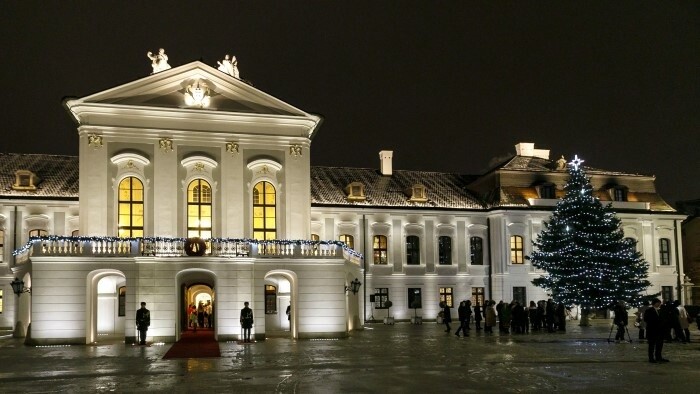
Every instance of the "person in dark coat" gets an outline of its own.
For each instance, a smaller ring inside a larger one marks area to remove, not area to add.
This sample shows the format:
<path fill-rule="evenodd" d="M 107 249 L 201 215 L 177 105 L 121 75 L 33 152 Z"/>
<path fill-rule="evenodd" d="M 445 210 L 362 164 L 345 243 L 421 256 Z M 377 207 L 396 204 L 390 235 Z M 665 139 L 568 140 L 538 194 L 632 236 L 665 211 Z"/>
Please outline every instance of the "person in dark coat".
<path fill-rule="evenodd" d="M 442 302 L 441 305 L 443 309 L 443 324 L 444 324 L 446 328 L 445 332 L 448 333 L 452 330 L 451 329 L 450 324 L 452 320 L 451 317 L 451 309 L 446 302 Z"/>
<path fill-rule="evenodd" d="M 617 330 L 615 338 L 616 343 L 617 342 L 625 340 L 624 336 L 626 327 L 628 323 L 628 314 L 625 305 L 624 301 L 620 300 L 614 307 L 614 318 L 613 323 L 617 326 Z"/>
<path fill-rule="evenodd" d="M 555 314 L 555 306 L 554 302 L 551 298 L 547 301 L 545 309 L 545 320 L 546 322 L 547 332 L 554 332 Z"/>
<path fill-rule="evenodd" d="M 480 304 L 478 300 L 477 300 L 476 304 L 474 307 L 474 315 L 475 327 L 478 331 L 482 329 L 481 325 L 482 317 L 483 317 L 482 312 L 483 314 L 482 309 Z"/>
<path fill-rule="evenodd" d="M 251 329 L 254 321 L 253 317 L 253 313 L 251 308 L 249 308 L 249 302 L 246 301 L 243 308 L 240 313 L 240 322 L 243 332 L 244 342 L 251 342 L 250 335 L 251 337 Z"/>
<path fill-rule="evenodd" d="M 150 311 L 146 307 L 146 302 L 141 302 L 141 308 L 137 310 L 135 319 L 137 328 L 139 332 L 139 345 L 146 345 L 147 330 L 150 325 Z"/>
<path fill-rule="evenodd" d="M 466 330 L 467 309 L 466 302 L 464 301 L 463 300 L 458 308 L 458 316 L 460 324 L 460 325 L 457 330 L 456 329 L 455 335 L 459 337 L 460 336 L 459 334 L 461 330 L 465 336 L 469 336 Z"/>
<path fill-rule="evenodd" d="M 565 305 L 561 302 L 559 303 L 558 303 L 556 308 L 557 322 L 557 330 L 560 331 L 565 332 L 566 330 L 566 309 Z"/>
<path fill-rule="evenodd" d="M 663 321 L 660 314 L 661 301 L 657 298 L 652 299 L 652 307 L 645 310 L 643 318 L 646 324 L 646 334 L 648 342 L 648 357 L 650 363 L 658 363 L 667 362 L 670 361 L 662 357 L 662 352 L 665 330 Z"/>

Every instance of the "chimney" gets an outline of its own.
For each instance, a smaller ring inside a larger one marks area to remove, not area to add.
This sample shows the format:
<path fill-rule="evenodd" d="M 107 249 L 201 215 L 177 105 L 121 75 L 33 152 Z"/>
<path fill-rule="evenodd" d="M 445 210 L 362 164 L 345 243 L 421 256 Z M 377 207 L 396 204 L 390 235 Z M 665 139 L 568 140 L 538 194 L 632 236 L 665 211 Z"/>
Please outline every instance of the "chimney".
<path fill-rule="evenodd" d="M 387 176 L 392 176 L 392 163 L 393 151 L 388 151 L 384 150 L 379 152 L 380 164 L 380 171 L 382 175 Z"/>
<path fill-rule="evenodd" d="M 534 149 L 535 143 L 530 143 L 522 142 L 515 145 L 516 151 L 516 155 L 520 156 L 541 158 L 549 161 L 549 150 L 541 149 Z"/>

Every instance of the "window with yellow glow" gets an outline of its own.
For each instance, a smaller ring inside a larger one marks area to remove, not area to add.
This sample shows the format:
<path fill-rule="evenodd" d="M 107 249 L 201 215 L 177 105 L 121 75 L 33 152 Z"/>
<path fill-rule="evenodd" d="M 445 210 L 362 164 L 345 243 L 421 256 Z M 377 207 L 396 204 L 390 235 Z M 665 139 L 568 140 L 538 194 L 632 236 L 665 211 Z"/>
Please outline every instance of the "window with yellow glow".
<path fill-rule="evenodd" d="M 253 238 L 259 240 L 273 240 L 277 238 L 276 227 L 276 191 L 274 187 L 270 182 L 262 181 L 256 184 L 253 190 Z"/>
<path fill-rule="evenodd" d="M 440 287 L 439 290 L 439 298 L 441 303 L 445 303 L 447 307 L 452 308 L 453 306 L 453 288 L 451 287 Z"/>
<path fill-rule="evenodd" d="M 144 191 L 143 184 L 138 178 L 132 177 L 127 177 L 122 180 L 119 185 L 118 200 L 118 237 L 143 237 L 144 229 L 143 230 L 144 214 Z"/>
<path fill-rule="evenodd" d="M 29 237 L 43 237 L 48 235 L 47 231 L 42 229 L 34 229 L 29 231 Z"/>
<path fill-rule="evenodd" d="M 511 264 L 524 264 L 523 241 L 523 237 L 516 235 L 510 236 Z"/>
<path fill-rule="evenodd" d="M 212 234 L 212 191 L 209 183 L 202 179 L 194 179 L 188 186 L 187 215 L 187 237 L 211 238 Z"/>
<path fill-rule="evenodd" d="M 351 235 L 345 234 L 343 234 L 339 236 L 339 240 L 344 243 L 345 243 L 348 248 L 353 249 L 354 249 L 354 237 Z"/>
<path fill-rule="evenodd" d="M 373 258 L 374 264 L 378 264 L 387 265 L 387 237 L 382 235 L 377 235 L 373 237 Z"/>

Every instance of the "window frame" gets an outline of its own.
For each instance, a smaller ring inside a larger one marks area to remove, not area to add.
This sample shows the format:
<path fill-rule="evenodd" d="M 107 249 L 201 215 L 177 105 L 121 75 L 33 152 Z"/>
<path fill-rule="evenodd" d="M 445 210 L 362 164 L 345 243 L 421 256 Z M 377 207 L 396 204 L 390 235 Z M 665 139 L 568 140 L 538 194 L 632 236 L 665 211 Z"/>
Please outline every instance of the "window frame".
<path fill-rule="evenodd" d="M 483 265 L 483 238 L 479 236 L 470 236 L 470 265 Z M 476 260 L 475 255 L 479 256 L 478 257 L 478 263 Z M 478 249 L 474 246 L 479 245 Z M 478 252 L 478 255 L 475 253 Z M 474 241 L 478 240 L 478 242 Z"/>
<path fill-rule="evenodd" d="M 407 304 L 409 309 L 423 309 L 422 302 L 422 288 L 407 288 Z M 417 305 L 415 307 L 413 303 L 417 301 Z"/>
<path fill-rule="evenodd" d="M 439 287 L 439 302 L 442 303 L 444 302 L 449 308 L 453 308 L 454 306 L 454 288 L 445 286 L 443 287 Z"/>
<path fill-rule="evenodd" d="M 438 265 L 452 265 L 452 237 L 446 235 L 438 236 Z"/>
<path fill-rule="evenodd" d="M 375 309 L 387 309 L 389 308 L 385 305 L 389 298 L 389 288 L 375 288 Z"/>
<path fill-rule="evenodd" d="M 278 224 L 277 205 L 277 189 L 272 182 L 265 180 L 261 180 L 256 182 L 252 190 L 252 217 L 253 221 L 252 226 L 253 239 L 260 240 L 273 240 L 277 239 Z M 269 194 L 267 185 L 272 189 L 273 202 L 269 204 L 268 199 Z M 262 208 L 262 217 L 256 216 L 256 208 Z M 256 227 L 256 219 L 262 218 L 262 227 Z M 268 218 L 268 209 L 273 208 L 273 216 Z M 270 218 L 274 221 L 274 225 L 268 228 L 268 222 Z M 262 197 L 260 197 L 260 193 L 257 189 L 260 184 L 262 191 Z M 262 233 L 262 238 L 259 238 L 260 233 Z M 256 191 L 258 196 L 257 201 L 256 200 Z"/>
<path fill-rule="evenodd" d="M 477 302 L 480 306 L 484 306 L 485 300 L 485 287 L 472 287 L 471 294 L 472 294 L 471 299 L 473 305 L 477 305 Z"/>
<path fill-rule="evenodd" d="M 210 182 L 203 178 L 195 178 L 188 183 L 187 190 L 187 218 L 186 223 L 187 237 L 211 238 L 213 230 L 213 219 L 214 215 L 213 210 L 213 192 Z M 204 207 L 209 206 L 210 217 L 210 227 L 201 226 L 202 216 L 202 207 Z M 197 207 L 197 219 L 201 225 L 197 226 L 191 225 L 190 219 L 195 217 L 190 215 L 190 207 Z M 202 186 L 205 186 L 210 190 L 208 195 L 209 201 L 203 201 L 207 195 L 203 190 Z M 208 231 L 210 236 L 208 237 L 202 235 Z M 195 188 L 197 195 L 195 199 Z M 193 186 L 196 181 L 197 185 Z M 207 249 L 209 249 L 209 245 L 207 245 Z"/>
<path fill-rule="evenodd" d="M 349 249 L 353 249 L 354 251 L 354 236 L 349 234 L 340 234 L 338 238 L 341 242 L 345 243 L 345 244 Z"/>
<path fill-rule="evenodd" d="M 268 284 L 264 284 L 265 313 L 267 315 L 274 314 L 278 314 L 277 303 L 277 290 L 278 290 L 277 286 L 272 285 Z"/>
<path fill-rule="evenodd" d="M 421 265 L 420 252 L 420 237 L 416 235 L 407 235 L 406 238 L 406 265 Z"/>
<path fill-rule="evenodd" d="M 388 243 L 387 236 L 379 234 L 373 236 L 373 264 L 378 265 L 388 265 Z M 382 239 L 384 247 L 382 249 Z"/>
<path fill-rule="evenodd" d="M 524 237 L 520 235 L 510 235 L 509 241 L 510 249 L 510 264 L 515 265 L 524 265 Z"/>
<path fill-rule="evenodd" d="M 672 265 L 671 262 L 671 249 L 670 245 L 671 245 L 670 239 L 666 238 L 659 238 L 659 264 L 663 266 L 668 266 Z"/>
<path fill-rule="evenodd" d="M 28 233 L 29 238 L 36 237 L 44 237 L 48 235 L 48 231 L 40 228 L 36 228 L 31 230 Z"/>
<path fill-rule="evenodd" d="M 137 177 L 133 176 L 126 176 L 120 180 L 117 186 L 117 235 L 120 237 L 124 237 L 128 238 L 133 237 L 144 237 L 145 209 L 145 189 L 143 181 Z M 134 226 L 134 219 L 140 215 L 134 215 L 134 207 L 140 205 L 141 205 L 141 226 Z M 130 182 L 128 190 L 130 198 L 123 200 L 121 196 L 122 184 L 126 181 Z M 134 199 L 134 191 L 140 189 L 134 188 L 134 182 L 140 183 L 141 199 Z M 129 224 L 121 226 L 121 220 L 120 220 L 122 216 L 128 216 Z M 128 214 L 122 214 L 122 204 L 128 205 Z M 137 234 L 140 230 L 140 235 Z"/>
<path fill-rule="evenodd" d="M 664 303 L 665 302 L 670 301 L 674 301 L 674 286 L 661 286 L 661 297 Z"/>
<path fill-rule="evenodd" d="M 512 290 L 513 292 L 513 300 L 516 301 L 520 302 L 521 307 L 522 306 L 528 306 L 526 305 L 527 299 L 527 287 L 525 286 L 513 286 Z"/>

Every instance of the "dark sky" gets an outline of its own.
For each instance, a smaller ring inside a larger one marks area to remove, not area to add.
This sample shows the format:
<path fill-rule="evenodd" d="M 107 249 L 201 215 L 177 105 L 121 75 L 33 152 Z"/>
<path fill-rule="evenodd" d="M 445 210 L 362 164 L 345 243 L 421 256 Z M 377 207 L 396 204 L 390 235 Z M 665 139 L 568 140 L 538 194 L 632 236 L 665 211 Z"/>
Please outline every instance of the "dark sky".
<path fill-rule="evenodd" d="M 580 155 L 592 167 L 643 174 L 656 174 L 658 191 L 670 202 L 700 198 L 700 2 L 563 2 L 371 1 L 63 1 L 0 1 L 0 76 L 4 89 L 0 96 L 4 122 L 0 152 L 77 154 L 77 132 L 61 101 L 64 96 L 81 97 L 147 76 L 152 71 L 145 52 L 165 48 L 173 67 L 200 59 L 213 66 L 228 52 L 237 56 L 241 75 L 262 90 L 305 111 L 322 115 L 325 121 L 312 144 L 312 165 L 378 167 L 380 149 L 394 150 L 394 168 L 480 174 L 492 161 L 514 152 L 513 144 L 533 141 L 538 148 L 551 149 L 552 157 Z"/>

